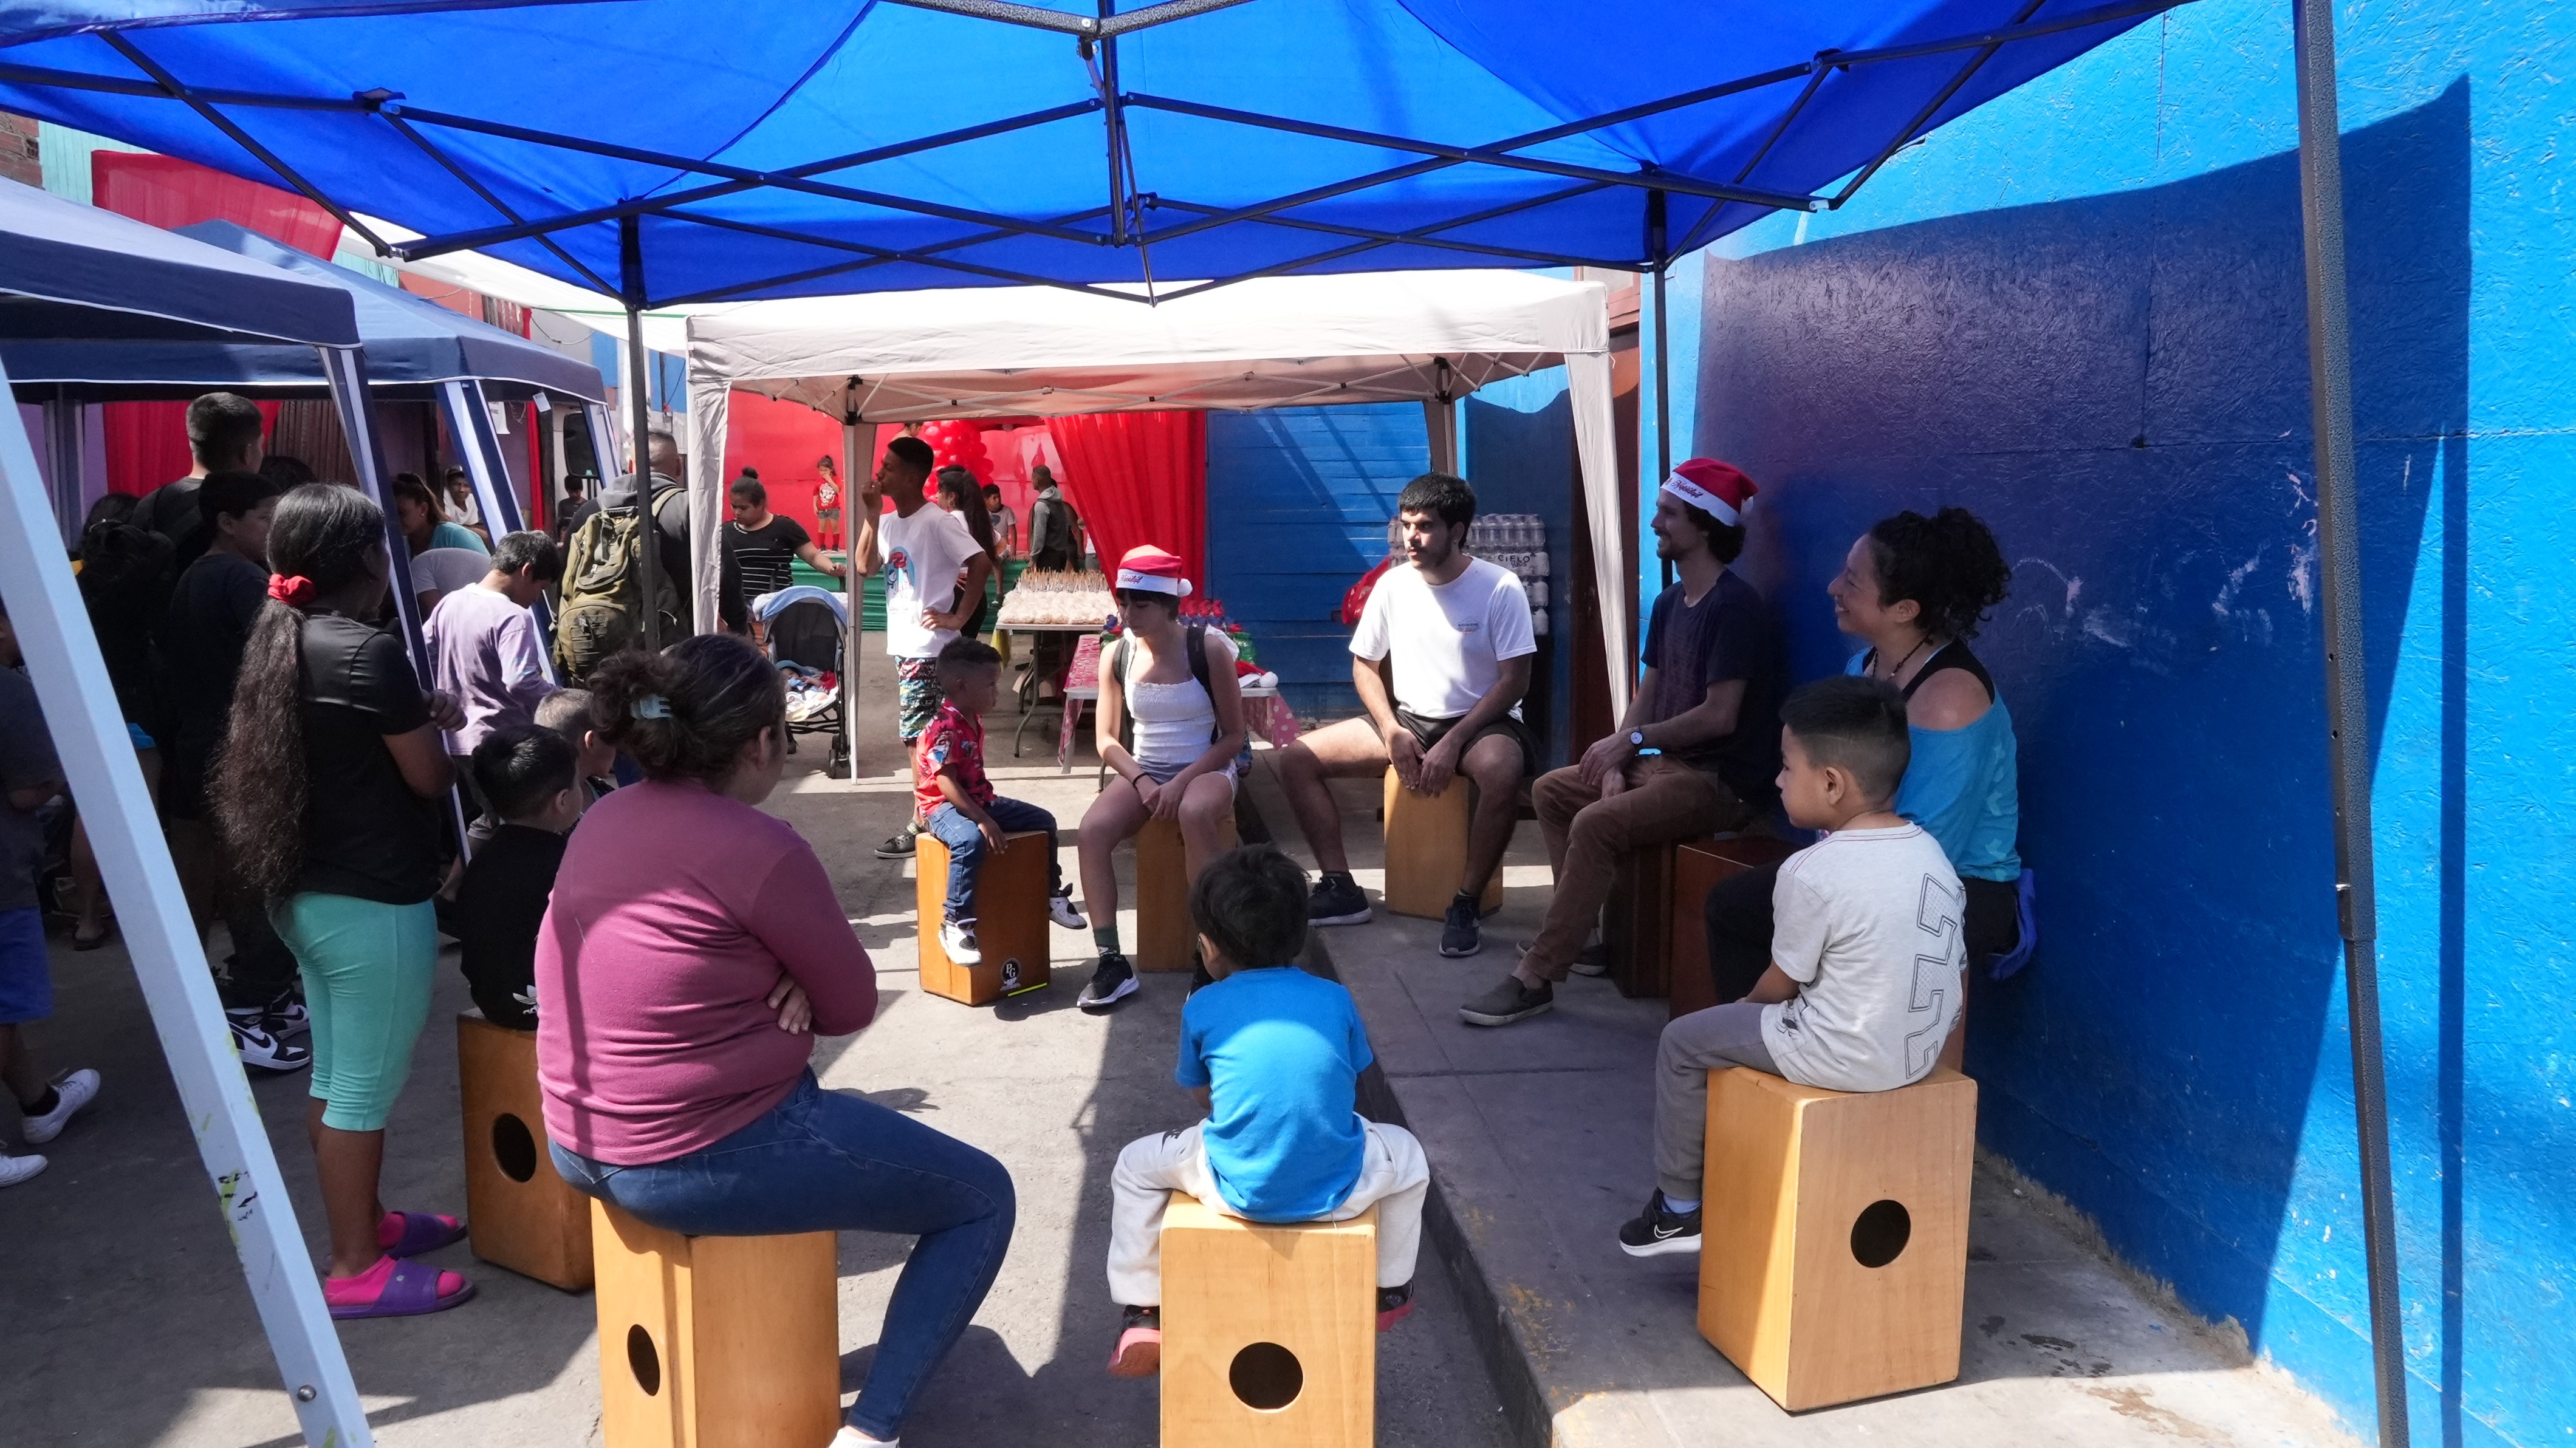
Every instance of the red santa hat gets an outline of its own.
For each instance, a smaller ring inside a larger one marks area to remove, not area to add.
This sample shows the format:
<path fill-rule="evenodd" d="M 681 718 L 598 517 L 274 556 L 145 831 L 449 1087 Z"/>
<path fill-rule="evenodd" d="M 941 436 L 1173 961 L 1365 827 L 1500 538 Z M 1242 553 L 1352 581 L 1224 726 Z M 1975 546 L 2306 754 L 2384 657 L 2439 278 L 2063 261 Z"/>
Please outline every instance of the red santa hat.
<path fill-rule="evenodd" d="M 1152 545 L 1141 545 L 1128 551 L 1120 561 L 1113 587 L 1117 590 L 1162 593 L 1178 598 L 1191 595 L 1192 585 L 1182 574 L 1182 562 L 1178 557 Z"/>
<path fill-rule="evenodd" d="M 1750 477 L 1726 462 L 1707 458 L 1692 458 L 1675 465 L 1672 474 L 1662 483 L 1662 490 L 1706 512 L 1728 526 L 1741 525 L 1741 507 L 1759 490 Z"/>

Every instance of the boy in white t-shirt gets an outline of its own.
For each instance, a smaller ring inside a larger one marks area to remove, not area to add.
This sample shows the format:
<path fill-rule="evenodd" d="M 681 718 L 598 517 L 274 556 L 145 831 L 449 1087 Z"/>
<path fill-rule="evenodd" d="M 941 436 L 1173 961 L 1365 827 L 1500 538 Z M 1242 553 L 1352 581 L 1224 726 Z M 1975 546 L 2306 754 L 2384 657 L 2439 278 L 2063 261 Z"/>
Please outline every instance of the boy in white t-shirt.
<path fill-rule="evenodd" d="M 1659 1045 L 1655 1118 L 1657 1189 L 1643 1213 L 1619 1231 L 1621 1249 L 1638 1257 L 1700 1250 L 1708 1071 L 1721 1066 L 1744 1065 L 1808 1086 L 1852 1092 L 1894 1090 L 1930 1075 L 1960 1015 L 1964 891 L 1942 848 L 1927 832 L 1896 815 L 1892 804 L 1911 755 L 1904 699 L 1893 683 L 1865 676 L 1838 676 L 1801 687 L 1782 704 L 1782 801 L 1792 823 L 1825 834 L 1783 863 L 1774 891 L 1773 962 L 1744 1000 L 1681 1016 L 1666 1026 Z"/>
<path fill-rule="evenodd" d="M 1537 751 L 1519 715 L 1537 649 L 1527 597 L 1515 573 L 1463 551 L 1477 502 L 1467 483 L 1446 473 L 1426 473 L 1409 482 L 1397 501 L 1405 562 L 1377 579 L 1351 643 L 1354 683 L 1366 714 L 1304 735 L 1281 753 L 1282 783 L 1317 862 L 1319 876 L 1309 906 L 1311 925 L 1359 924 L 1371 918 L 1366 898 L 1350 875 L 1339 813 L 1326 781 L 1338 775 L 1382 775 L 1391 764 L 1409 790 L 1435 796 L 1460 774 L 1477 786 L 1466 857 L 1438 947 L 1444 956 L 1467 956 L 1481 949 L 1478 902 L 1510 839 L 1521 780 L 1537 773 Z"/>
<path fill-rule="evenodd" d="M 942 703 L 937 670 L 938 653 L 955 639 L 990 577 L 991 562 L 960 518 L 927 500 L 924 489 L 935 462 L 929 445 L 908 434 L 889 442 L 877 473 L 852 499 L 859 523 L 853 548 L 859 573 L 882 572 L 885 590 L 886 651 L 896 665 L 898 688 L 898 735 L 908 754 Z M 909 858 L 922 823 L 918 816 L 874 851 L 881 858 Z M 892 498 L 894 512 L 882 515 L 880 498 Z"/>

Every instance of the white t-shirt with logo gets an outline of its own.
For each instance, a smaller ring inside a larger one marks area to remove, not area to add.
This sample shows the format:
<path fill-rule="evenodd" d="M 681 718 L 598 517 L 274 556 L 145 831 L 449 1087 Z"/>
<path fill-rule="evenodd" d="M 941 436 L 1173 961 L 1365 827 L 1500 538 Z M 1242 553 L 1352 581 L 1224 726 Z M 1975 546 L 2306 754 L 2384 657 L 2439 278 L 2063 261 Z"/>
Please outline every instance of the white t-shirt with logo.
<path fill-rule="evenodd" d="M 1350 644 L 1351 653 L 1371 662 L 1392 658 L 1392 685 L 1396 704 L 1422 719 L 1452 719 L 1465 715 L 1498 681 L 1502 661 L 1537 652 L 1527 596 L 1516 574 L 1484 559 L 1471 559 L 1465 571 L 1445 585 L 1432 586 L 1420 569 L 1403 563 L 1379 576 Z"/>
<path fill-rule="evenodd" d="M 1912 1084 L 1930 1073 L 1959 1013 L 1962 997 L 1964 891 L 1941 846 L 1919 825 L 1834 832 L 1783 862 L 1774 891 L 1773 962 L 1802 987 L 1797 997 L 1763 1009 L 1764 1042 L 1783 1077 L 1799 1084 L 1843 1091 L 1881 1091 Z"/>
<path fill-rule="evenodd" d="M 958 637 L 957 631 L 925 629 L 920 622 L 923 611 L 951 612 L 957 601 L 956 579 L 969 560 L 982 552 L 962 519 L 931 502 L 926 502 L 908 518 L 889 510 L 879 520 L 879 535 L 886 600 L 886 646 L 888 657 L 900 659 L 932 658 Z"/>

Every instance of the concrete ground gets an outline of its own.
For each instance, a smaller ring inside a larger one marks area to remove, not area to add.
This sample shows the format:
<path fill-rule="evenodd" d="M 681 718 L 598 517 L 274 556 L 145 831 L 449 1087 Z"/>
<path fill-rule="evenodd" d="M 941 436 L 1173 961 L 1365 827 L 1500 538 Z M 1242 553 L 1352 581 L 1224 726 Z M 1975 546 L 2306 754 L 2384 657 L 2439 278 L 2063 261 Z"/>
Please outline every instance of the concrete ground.
<path fill-rule="evenodd" d="M 1982 1164 L 1974 1185 L 1961 1378 L 1947 1386 L 1793 1416 L 1777 1408 L 1696 1331 L 1697 1257 L 1628 1258 L 1613 1235 L 1651 1191 L 1651 1067 L 1665 1002 L 1623 999 L 1609 980 L 1576 977 L 1558 989 L 1554 1012 L 1501 1030 L 1465 1026 L 1456 1007 L 1500 977 L 1544 914 L 1551 879 L 1534 822 L 1521 823 L 1505 865 L 1506 906 L 1486 922 L 1482 954 L 1458 961 L 1437 954 L 1439 923 L 1379 913 L 1370 925 L 1319 931 L 1316 964 L 1354 991 L 1378 1058 L 1362 1102 L 1372 1116 L 1404 1122 L 1424 1142 L 1435 1176 L 1425 1240 L 1451 1259 L 1518 1442 L 1566 1448 L 1883 1443 L 1965 1448 L 1996 1444 L 2337 1448 L 2350 1443 L 2326 1408 L 2275 1371 L 2249 1364 L 2242 1342 L 2157 1302 L 2090 1244 L 2084 1227 L 1997 1163 Z M 1336 782 L 1354 874 L 1375 902 L 1384 864 L 1373 781 Z M 1311 861 L 1267 767 L 1254 777 L 1251 798 L 1284 847 Z"/>
<path fill-rule="evenodd" d="M 880 973 L 884 1009 L 864 1034 L 822 1043 L 814 1061 L 826 1087 L 863 1092 L 992 1152 L 1012 1168 L 1020 1198 L 1019 1230 L 993 1293 L 905 1426 L 906 1444 L 1142 1444 L 1158 1436 L 1154 1385 L 1109 1379 L 1102 1369 L 1118 1323 L 1103 1280 L 1110 1165 L 1126 1140 L 1187 1121 L 1190 1107 L 1170 1078 L 1183 978 L 1157 977 L 1113 1015 L 1093 1019 L 1072 1008 L 1091 950 L 1087 936 L 1057 932 L 1058 984 L 996 1008 L 972 1009 L 923 995 L 916 986 L 911 866 L 873 859 L 869 847 L 897 827 L 907 808 L 883 670 L 871 670 L 861 711 L 874 727 L 852 783 L 820 776 L 821 744 L 809 740 L 772 808 L 812 839 Z M 0 1200 L 0 1441 L 8 1444 L 263 1448 L 297 1442 L 292 1418 L 122 949 L 75 954 L 56 936 L 57 1016 L 32 1034 L 52 1070 L 96 1065 L 106 1076 L 102 1099 L 50 1148 L 51 1170 Z M 346 1324 L 341 1336 L 380 1442 L 402 1448 L 598 1443 L 597 1360 L 592 1303 L 478 1262 L 462 1244 L 434 1258 L 478 1283 L 478 1300 L 427 1318 Z M 1414 1317 L 1380 1340 L 1379 1441 L 1422 1448 L 1489 1448 L 1507 1441 L 1504 1413 L 1442 1261 L 1426 1251 Z M 390 1130 L 385 1199 L 399 1207 L 463 1210 L 452 1018 L 469 1004 L 453 964 L 442 964 L 433 1015 Z M 845 1388 L 862 1380 L 906 1241 L 852 1232 L 841 1239 L 841 1331 Z M 319 1215 L 296 1075 L 256 1085 L 296 1211 L 318 1253 Z M 1054 808 L 1068 827 L 1094 792 L 1089 762 L 1068 777 L 1034 753 L 1016 762 L 998 740 L 994 771 L 1003 791 Z"/>

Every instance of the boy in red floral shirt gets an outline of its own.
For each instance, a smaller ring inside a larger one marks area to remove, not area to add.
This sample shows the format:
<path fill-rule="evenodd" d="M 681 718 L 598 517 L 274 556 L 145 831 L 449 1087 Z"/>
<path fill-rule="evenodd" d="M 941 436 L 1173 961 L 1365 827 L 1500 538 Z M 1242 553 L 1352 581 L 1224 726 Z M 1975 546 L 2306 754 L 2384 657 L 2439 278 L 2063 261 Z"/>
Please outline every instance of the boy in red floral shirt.
<path fill-rule="evenodd" d="M 926 826 L 950 851 L 949 880 L 939 938 L 943 951 L 956 965 L 980 964 L 973 903 L 976 882 L 987 851 L 1002 849 L 1009 832 L 1041 830 L 1047 832 L 1050 875 L 1050 917 L 1057 926 L 1080 930 L 1088 923 L 1075 909 L 1056 860 L 1057 826 L 1052 814 L 1036 805 L 997 796 L 985 772 L 983 714 L 998 703 L 1000 654 L 982 641 L 963 637 L 945 646 L 935 660 L 944 701 L 916 743 L 916 806 Z"/>

